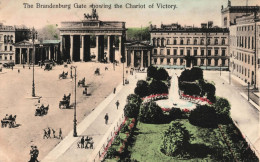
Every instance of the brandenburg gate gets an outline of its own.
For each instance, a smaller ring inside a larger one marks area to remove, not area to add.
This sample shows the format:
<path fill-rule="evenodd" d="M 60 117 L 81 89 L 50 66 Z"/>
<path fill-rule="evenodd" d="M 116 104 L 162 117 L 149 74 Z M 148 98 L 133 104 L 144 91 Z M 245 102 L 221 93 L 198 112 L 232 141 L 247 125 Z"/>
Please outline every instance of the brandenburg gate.
<path fill-rule="evenodd" d="M 97 14 L 95 9 L 92 9 L 92 15 L 84 14 L 84 20 L 80 21 L 71 21 L 61 22 L 61 27 L 59 28 L 60 32 L 61 40 L 61 53 L 63 60 L 80 61 L 91 61 L 90 41 L 91 43 L 90 38 L 94 36 L 96 39 L 96 51 L 95 55 L 96 55 L 98 61 L 102 61 L 104 58 L 104 37 L 107 37 L 107 50 L 106 57 L 108 62 L 114 62 L 115 60 L 120 61 L 121 59 L 125 60 L 124 49 L 124 45 L 126 34 L 125 22 L 111 21 L 100 21 Z M 114 44 L 115 36 L 119 38 L 119 49 L 118 55 L 115 55 L 115 50 L 113 44 Z"/>

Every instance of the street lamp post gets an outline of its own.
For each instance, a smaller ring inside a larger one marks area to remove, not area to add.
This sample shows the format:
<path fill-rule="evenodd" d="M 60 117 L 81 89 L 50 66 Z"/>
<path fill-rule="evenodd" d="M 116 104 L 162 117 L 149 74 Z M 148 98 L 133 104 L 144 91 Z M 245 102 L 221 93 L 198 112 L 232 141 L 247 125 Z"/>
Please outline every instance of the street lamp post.
<path fill-rule="evenodd" d="M 250 83 L 248 81 L 248 101 L 250 101 L 249 90 Z"/>
<path fill-rule="evenodd" d="M 124 58 L 122 58 L 122 61 L 123 65 L 122 63 L 123 67 L 123 87 L 125 85 L 124 80 Z"/>
<path fill-rule="evenodd" d="M 77 137 L 77 126 L 76 111 L 76 68 L 78 67 L 74 66 L 72 66 L 70 67 L 75 69 L 75 100 L 74 115 L 74 120 L 73 121 L 74 125 L 74 129 L 72 130 L 74 130 L 73 133 L 73 137 Z"/>
<path fill-rule="evenodd" d="M 31 36 L 33 44 L 33 52 L 32 56 L 33 68 L 33 73 L 32 88 L 32 97 L 33 97 L 37 96 L 35 94 L 35 89 L 34 74 L 34 67 L 35 57 L 34 42 L 35 36 L 37 33 L 37 32 L 34 28 L 34 26 L 31 32 Z"/>
<path fill-rule="evenodd" d="M 221 66 L 223 65 L 220 65 L 220 77 L 221 75 Z"/>

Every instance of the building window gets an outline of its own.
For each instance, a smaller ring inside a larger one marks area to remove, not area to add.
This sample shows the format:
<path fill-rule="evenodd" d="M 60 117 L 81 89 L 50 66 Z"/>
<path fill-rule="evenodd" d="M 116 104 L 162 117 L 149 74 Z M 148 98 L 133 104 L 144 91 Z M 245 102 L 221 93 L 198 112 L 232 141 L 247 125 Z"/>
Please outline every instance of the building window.
<path fill-rule="evenodd" d="M 222 45 L 225 45 L 225 39 L 223 37 L 222 41 Z"/>
<path fill-rule="evenodd" d="M 225 51 L 226 53 L 225 49 L 222 49 L 222 56 L 225 56 Z"/>
<path fill-rule="evenodd" d="M 183 62 L 183 59 L 180 59 L 180 63 L 182 66 Z"/>
<path fill-rule="evenodd" d="M 222 59 L 222 66 L 225 66 L 225 59 Z"/>
<path fill-rule="evenodd" d="M 197 49 L 194 49 L 194 56 L 197 56 Z"/>
<path fill-rule="evenodd" d="M 7 56 L 5 56 L 5 60 L 7 60 Z"/>
<path fill-rule="evenodd" d="M 187 50 L 187 56 L 190 56 L 190 50 Z"/>
<path fill-rule="evenodd" d="M 204 45 L 204 39 L 201 39 L 201 43 L 199 44 Z"/>
<path fill-rule="evenodd" d="M 250 69 L 248 69 L 248 79 L 250 76 Z"/>
<path fill-rule="evenodd" d="M 161 64 L 162 64 L 164 59 L 162 57 L 160 60 Z"/>
<path fill-rule="evenodd" d="M 201 56 L 204 56 L 204 49 L 202 49 L 201 52 Z"/>
<path fill-rule="evenodd" d="M 247 63 L 247 55 L 245 53 L 245 63 Z"/>
<path fill-rule="evenodd" d="M 177 55 L 177 49 L 174 49 L 174 55 Z"/>
<path fill-rule="evenodd" d="M 157 59 L 155 57 L 154 62 L 156 65 L 157 63 Z"/>
<path fill-rule="evenodd" d="M 242 63 L 244 59 L 244 54 L 242 52 Z"/>
<path fill-rule="evenodd" d="M 167 49 L 167 55 L 170 55 L 170 49 Z"/>
<path fill-rule="evenodd" d="M 177 40 L 175 38 L 173 42 L 175 42 L 172 44 L 176 45 L 177 44 Z"/>
<path fill-rule="evenodd" d="M 211 59 L 208 59 L 208 64 L 210 67 L 211 63 Z"/>
<path fill-rule="evenodd" d="M 211 38 L 208 38 L 207 43 L 209 46 L 211 44 L 210 39 Z"/>
<path fill-rule="evenodd" d="M 154 49 L 154 54 L 157 55 L 157 49 Z"/>
<path fill-rule="evenodd" d="M 7 43 L 7 38 L 5 34 L 4 39 L 4 43 Z"/>
<path fill-rule="evenodd" d="M 170 65 L 170 59 L 167 59 L 167 65 Z"/>
<path fill-rule="evenodd" d="M 247 37 L 245 37 L 245 48 L 247 48 Z"/>
<path fill-rule="evenodd" d="M 2 55 L 0 55 L 0 60 L 2 60 Z"/>
<path fill-rule="evenodd" d="M 216 37 L 215 41 L 215 45 L 218 45 L 218 39 Z"/>
<path fill-rule="evenodd" d="M 215 59 L 215 66 L 218 66 L 218 59 Z"/>
<path fill-rule="evenodd" d="M 164 43 L 164 39 L 161 39 L 161 46 L 164 47 L 165 46 Z"/>
<path fill-rule="evenodd" d="M 5 46 L 5 51 L 7 51 L 7 46 Z"/>
<path fill-rule="evenodd" d="M 252 61 L 251 62 L 253 66 L 254 64 L 254 57 L 252 55 Z"/>
<path fill-rule="evenodd" d="M 160 49 L 160 55 L 163 55 L 164 53 L 164 49 Z"/>
<path fill-rule="evenodd" d="M 251 46 L 253 50 L 254 48 L 254 37 L 252 37 L 252 46 Z"/>
<path fill-rule="evenodd" d="M 204 59 L 201 59 L 201 65 L 204 65 Z"/>
<path fill-rule="evenodd" d="M 174 65 L 178 64 L 177 63 L 177 59 L 174 59 Z"/>
<path fill-rule="evenodd" d="M 183 39 L 180 40 L 180 45 L 183 45 Z"/>
<path fill-rule="evenodd" d="M 215 49 L 215 56 L 219 55 L 218 54 L 218 49 Z"/>
<path fill-rule="evenodd" d="M 250 49 L 250 37 L 248 37 L 248 49 Z"/>
<path fill-rule="evenodd" d="M 208 50 L 208 56 L 211 56 L 211 50 Z"/>
<path fill-rule="evenodd" d="M 170 40 L 168 38 L 167 40 L 167 45 L 169 45 L 170 44 Z"/>
<path fill-rule="evenodd" d="M 248 64 L 250 64 L 250 55 L 248 55 Z"/>
<path fill-rule="evenodd" d="M 153 41 L 153 45 L 156 46 L 156 40 L 155 42 L 156 39 L 154 37 Z"/>
<path fill-rule="evenodd" d="M 194 45 L 197 45 L 197 39 L 194 39 Z"/>
<path fill-rule="evenodd" d="M 10 56 L 10 60 L 12 60 L 12 56 Z"/>
<path fill-rule="evenodd" d="M 180 51 L 180 55 L 183 55 L 184 53 L 182 48 Z"/>
<path fill-rule="evenodd" d="M 12 46 L 10 46 L 10 51 L 12 51 Z"/>
<path fill-rule="evenodd" d="M 187 41 L 187 45 L 191 44 L 190 43 L 190 39 L 188 37 Z"/>

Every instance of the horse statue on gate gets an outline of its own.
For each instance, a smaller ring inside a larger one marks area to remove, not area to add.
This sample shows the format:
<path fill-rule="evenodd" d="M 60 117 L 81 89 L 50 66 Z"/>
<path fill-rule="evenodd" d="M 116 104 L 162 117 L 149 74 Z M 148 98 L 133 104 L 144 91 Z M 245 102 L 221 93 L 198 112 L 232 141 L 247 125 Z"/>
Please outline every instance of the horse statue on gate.
<path fill-rule="evenodd" d="M 90 14 L 85 14 L 84 12 L 84 15 L 85 19 L 90 20 L 88 19 L 93 20 L 98 20 L 99 17 L 96 11 L 96 9 L 92 8 L 92 12 L 90 16 Z"/>

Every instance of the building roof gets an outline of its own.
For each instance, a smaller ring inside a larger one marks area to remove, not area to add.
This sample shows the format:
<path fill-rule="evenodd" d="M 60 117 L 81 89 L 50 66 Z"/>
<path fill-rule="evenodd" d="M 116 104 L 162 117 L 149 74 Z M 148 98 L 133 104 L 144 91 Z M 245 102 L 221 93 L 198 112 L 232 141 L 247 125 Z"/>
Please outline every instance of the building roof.
<path fill-rule="evenodd" d="M 129 49 L 138 49 L 136 50 L 141 49 L 151 49 L 153 46 L 150 45 L 149 42 L 144 42 L 134 41 L 136 42 L 125 43 L 126 48 Z"/>
<path fill-rule="evenodd" d="M 62 41 L 58 40 L 44 40 L 43 39 L 42 44 L 58 44 Z"/>

